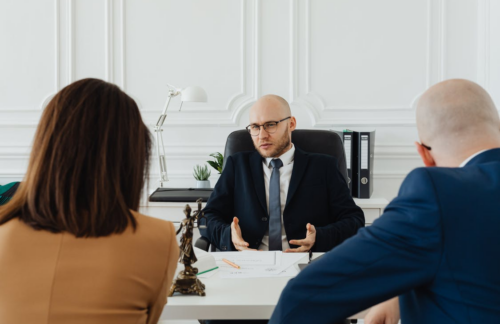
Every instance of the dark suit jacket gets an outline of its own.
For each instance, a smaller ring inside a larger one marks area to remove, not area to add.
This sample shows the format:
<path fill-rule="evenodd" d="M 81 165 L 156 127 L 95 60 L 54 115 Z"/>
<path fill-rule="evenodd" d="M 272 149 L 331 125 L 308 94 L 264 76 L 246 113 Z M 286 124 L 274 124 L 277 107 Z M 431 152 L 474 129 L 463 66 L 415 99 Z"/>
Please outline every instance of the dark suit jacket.
<path fill-rule="evenodd" d="M 292 174 L 283 218 L 287 239 L 304 239 L 306 235 L 306 224 L 311 223 L 316 227 L 317 235 L 313 251 L 328 251 L 356 233 L 359 228 L 364 226 L 364 216 L 362 211 L 354 202 L 344 179 L 336 167 L 336 160 L 328 155 L 306 153 L 296 147 Z M 204 210 L 207 217 L 207 229 L 199 231 L 222 251 L 235 250 L 231 237 L 230 225 L 234 216 L 239 218 L 243 239 L 250 244 L 250 248 L 258 249 L 269 225 L 269 218 L 266 203 L 262 158 L 258 151 L 238 153 L 228 157 L 226 166 Z"/>
<path fill-rule="evenodd" d="M 269 323 L 332 323 L 385 300 L 400 295 L 401 322 L 407 324 L 438 323 L 499 323 L 500 316 L 500 149 L 493 149 L 476 156 L 464 168 L 419 168 L 410 173 L 402 185 L 398 197 L 392 201 L 378 220 L 308 267 L 287 285 Z"/>

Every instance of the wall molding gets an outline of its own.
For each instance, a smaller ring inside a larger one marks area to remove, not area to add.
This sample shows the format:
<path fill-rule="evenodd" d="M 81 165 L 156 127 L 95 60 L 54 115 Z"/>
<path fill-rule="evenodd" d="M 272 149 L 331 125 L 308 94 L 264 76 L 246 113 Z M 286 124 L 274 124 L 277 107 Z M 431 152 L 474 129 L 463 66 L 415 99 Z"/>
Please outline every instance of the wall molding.
<path fill-rule="evenodd" d="M 478 0 L 478 21 L 477 66 L 477 80 L 480 85 L 485 88 L 486 91 L 490 91 L 490 40 L 491 42 L 490 33 L 490 7 L 491 3 L 490 0 Z"/>
<path fill-rule="evenodd" d="M 75 47 L 74 40 L 75 31 L 74 22 L 74 0 L 67 0 L 67 29 L 68 27 L 67 36 L 67 53 L 68 83 L 66 84 L 71 84 L 74 80 L 74 66 L 75 56 L 74 45 Z"/>
<path fill-rule="evenodd" d="M 60 36 L 60 0 L 55 0 L 55 13 L 56 17 L 55 22 L 55 35 L 56 33 L 55 41 L 56 39 L 55 49 L 54 49 L 56 54 L 55 59 L 55 66 L 56 70 L 55 72 L 56 76 L 55 81 L 55 93 L 59 92 L 60 86 L 60 45 L 61 41 Z"/>
<path fill-rule="evenodd" d="M 60 36 L 60 0 L 54 0 L 53 4 L 54 16 L 54 79 L 54 90 L 49 92 L 48 94 L 44 96 L 39 105 L 35 106 L 23 107 L 0 107 L 0 114 L 7 111 L 7 113 L 21 111 L 25 112 L 34 111 L 40 111 L 60 89 L 60 45 L 61 41 Z"/>
<path fill-rule="evenodd" d="M 237 127 L 243 112 L 251 106 L 261 96 L 261 60 L 260 39 L 261 25 L 260 20 L 261 0 L 240 0 L 240 83 L 240 91 L 230 96 L 224 109 L 209 108 L 205 109 L 201 108 L 183 112 L 169 111 L 169 118 L 167 118 L 166 123 L 170 120 L 180 127 L 191 126 L 216 126 Z M 159 107 L 155 109 L 146 107 L 140 111 L 147 114 L 155 114 L 157 118 L 161 111 Z M 201 117 L 193 119 L 188 115 L 194 113 Z M 250 28 L 252 31 L 252 38 L 248 37 Z M 125 67 L 123 67 L 122 75 L 125 75 Z M 122 42 L 125 43 L 125 35 Z M 215 117 L 213 113 L 219 113 Z M 122 81 L 124 86 L 125 80 Z"/>
<path fill-rule="evenodd" d="M 126 32 L 125 27 L 125 13 L 126 15 L 125 9 L 125 5 L 124 0 L 120 0 L 119 4 L 120 12 L 120 28 L 119 32 L 121 41 L 120 51 L 121 69 L 121 74 L 120 85 L 122 90 L 126 92 L 126 56 L 125 51 L 126 47 L 125 32 Z"/>
<path fill-rule="evenodd" d="M 328 105 L 320 95 L 311 89 L 311 64 L 310 60 L 311 42 L 311 19 L 310 0 L 305 0 L 302 18 L 304 22 L 304 37 L 303 46 L 298 46 L 299 20 L 297 13 L 297 0 L 291 0 L 290 5 L 290 66 L 290 95 L 292 104 L 306 108 L 309 112 L 314 127 L 321 127 L 327 125 L 347 125 L 383 127 L 415 126 L 413 113 L 414 105 L 420 94 L 416 94 L 409 104 L 401 106 L 385 105 L 361 106 L 336 106 Z M 445 40 L 446 34 L 446 0 L 427 0 L 427 19 L 426 82 L 426 87 L 444 79 L 445 71 L 445 54 L 446 44 Z M 339 112 L 349 113 L 372 112 L 382 113 L 383 117 L 379 119 L 367 118 L 358 118 L 354 121 L 330 115 Z M 297 82 L 298 72 L 304 69 L 305 77 L 304 87 L 299 96 L 299 86 Z M 305 52 L 303 60 L 297 62 L 298 47 L 303 47 Z M 386 117 L 397 113 L 398 118 L 388 121 Z"/>
<path fill-rule="evenodd" d="M 60 21 L 60 0 L 54 0 L 54 12 L 55 16 L 54 22 L 55 26 L 54 30 L 55 34 L 55 41 L 54 54 L 55 74 L 54 91 L 49 93 L 44 97 L 37 110 L 42 110 L 55 95 L 60 89 L 60 66 L 61 62 L 60 57 L 61 44 L 60 29 L 61 22 Z"/>
<path fill-rule="evenodd" d="M 412 109 L 413 103 L 406 107 L 376 105 L 364 107 L 354 106 L 333 107 L 327 106 L 321 96 L 310 89 L 310 18 L 310 0 L 306 0 L 304 15 L 299 11 L 299 0 L 291 0 L 290 4 L 289 31 L 290 40 L 289 93 L 292 105 L 305 108 L 312 122 L 313 128 L 330 127 L 414 127 L 415 123 Z M 170 111 L 165 126 L 174 128 L 183 127 L 237 127 L 243 113 L 257 100 L 261 93 L 261 56 L 260 41 L 261 25 L 259 14 L 261 7 L 260 1 L 240 0 L 240 65 L 240 91 L 229 97 L 225 109 L 199 109 L 180 112 Z M 121 75 L 120 86 L 126 90 L 126 5 L 124 0 L 119 0 L 118 5 L 114 5 L 112 0 L 105 0 L 105 30 L 106 38 L 105 53 L 106 79 L 114 82 L 114 47 L 113 38 L 117 33 L 121 39 L 121 47 L 119 51 Z M 444 72 L 437 73 L 438 77 L 434 77 L 436 70 L 443 69 L 444 54 L 442 50 L 437 51 L 433 39 L 439 37 L 440 48 L 444 48 L 445 0 L 428 0 L 428 22 L 427 26 L 428 40 L 427 63 L 428 85 L 440 79 Z M 74 33 L 74 0 L 66 0 L 67 34 L 67 73 L 69 82 L 74 80 Z M 305 20 L 306 36 L 305 57 L 302 61 L 298 59 L 299 43 L 299 13 Z M 141 110 L 148 125 L 153 127 L 160 112 L 159 108 L 153 109 L 146 107 Z M 358 117 L 352 118 L 344 118 L 332 115 L 332 113 L 343 112 L 349 115 L 367 111 L 380 113 L 381 117 L 375 118 Z M 298 71 L 304 64 L 306 68 L 305 95 L 299 96 Z M 12 127 L 32 128 L 38 126 L 34 123 L 26 123 L 20 118 L 7 126 Z M 118 32 L 114 33 L 113 12 L 118 11 L 120 19 Z M 47 104 L 54 94 L 52 93 L 45 97 L 39 108 Z M 59 72 L 60 58 L 57 54 L 57 83 L 60 87 Z M 59 0 L 55 0 L 57 13 L 59 9 Z M 402 116 L 393 112 L 406 112 Z M 439 35 L 433 37 L 436 29 Z M 385 118 L 389 115 L 394 115 L 394 118 Z M 0 120 L 0 126 L 7 125 Z M 58 30 L 61 24 L 56 23 Z M 56 36 L 59 40 L 59 30 Z"/>
<path fill-rule="evenodd" d="M 114 11 L 113 0 L 106 0 L 104 5 L 105 19 L 105 81 L 113 83 L 114 81 L 114 70 L 113 66 L 114 52 L 114 36 L 113 15 Z"/>
<path fill-rule="evenodd" d="M 296 99 L 297 95 L 296 89 L 298 88 L 298 79 L 297 75 L 298 65 L 297 57 L 298 47 L 298 24 L 296 23 L 298 19 L 298 7 L 297 0 L 291 0 L 290 3 L 289 32 L 290 45 L 289 50 L 289 97 L 288 101 L 291 103 Z"/>

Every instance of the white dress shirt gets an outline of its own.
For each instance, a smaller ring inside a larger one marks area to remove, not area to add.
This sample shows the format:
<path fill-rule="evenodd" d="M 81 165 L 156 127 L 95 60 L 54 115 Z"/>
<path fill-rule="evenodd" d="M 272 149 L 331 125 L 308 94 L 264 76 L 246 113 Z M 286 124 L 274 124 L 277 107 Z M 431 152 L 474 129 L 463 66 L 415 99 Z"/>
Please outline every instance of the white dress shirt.
<path fill-rule="evenodd" d="M 278 158 L 283 162 L 283 166 L 279 169 L 280 175 L 280 193 L 281 215 L 282 241 L 282 250 L 284 251 L 290 247 L 286 235 L 283 220 L 283 213 L 285 206 L 289 187 L 293 168 L 295 148 L 292 143 L 292 148 Z M 273 169 L 270 163 L 274 158 L 267 158 L 262 161 L 263 167 L 266 198 L 267 209 L 269 212 L 269 192 L 270 180 Z M 269 230 L 267 230 L 259 247 L 260 250 L 269 251 Z"/>
<path fill-rule="evenodd" d="M 471 160 L 478 155 L 486 151 L 489 151 L 487 150 L 484 150 L 480 151 L 472 155 L 460 164 L 459 167 L 463 167 L 464 166 Z"/>

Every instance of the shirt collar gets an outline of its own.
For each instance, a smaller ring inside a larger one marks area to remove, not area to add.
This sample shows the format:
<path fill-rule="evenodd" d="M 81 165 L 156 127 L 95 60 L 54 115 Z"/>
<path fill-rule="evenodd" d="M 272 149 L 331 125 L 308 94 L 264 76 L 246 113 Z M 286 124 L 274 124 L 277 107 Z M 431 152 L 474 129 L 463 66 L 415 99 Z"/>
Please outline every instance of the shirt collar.
<path fill-rule="evenodd" d="M 471 160 L 478 155 L 486 151 L 489 151 L 487 150 L 484 150 L 480 151 L 472 155 L 462 162 L 459 166 L 459 167 L 463 167 Z"/>
<path fill-rule="evenodd" d="M 284 166 L 290 164 L 294 159 L 295 148 L 293 144 L 290 150 L 278 157 L 276 157 L 266 158 L 266 166 L 269 167 L 270 167 L 270 163 L 273 159 L 278 158 L 282 161 Z"/>

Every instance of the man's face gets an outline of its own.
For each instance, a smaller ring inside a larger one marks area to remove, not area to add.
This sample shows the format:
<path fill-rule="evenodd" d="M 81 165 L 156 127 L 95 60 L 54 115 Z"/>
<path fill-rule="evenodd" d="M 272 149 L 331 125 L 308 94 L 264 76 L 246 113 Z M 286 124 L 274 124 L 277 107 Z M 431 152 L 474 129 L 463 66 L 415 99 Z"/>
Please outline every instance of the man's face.
<path fill-rule="evenodd" d="M 253 144 L 262 157 L 266 158 L 273 157 L 278 157 L 288 150 L 291 145 L 291 134 L 290 123 L 293 119 L 287 119 L 277 124 L 276 131 L 271 134 L 266 131 L 264 127 L 260 127 L 260 132 L 258 136 L 252 136 Z M 252 107 L 250 114 L 250 124 L 262 125 L 268 122 L 276 122 L 290 116 L 286 116 L 282 109 L 273 109 L 273 107 L 259 106 L 257 107 Z"/>

